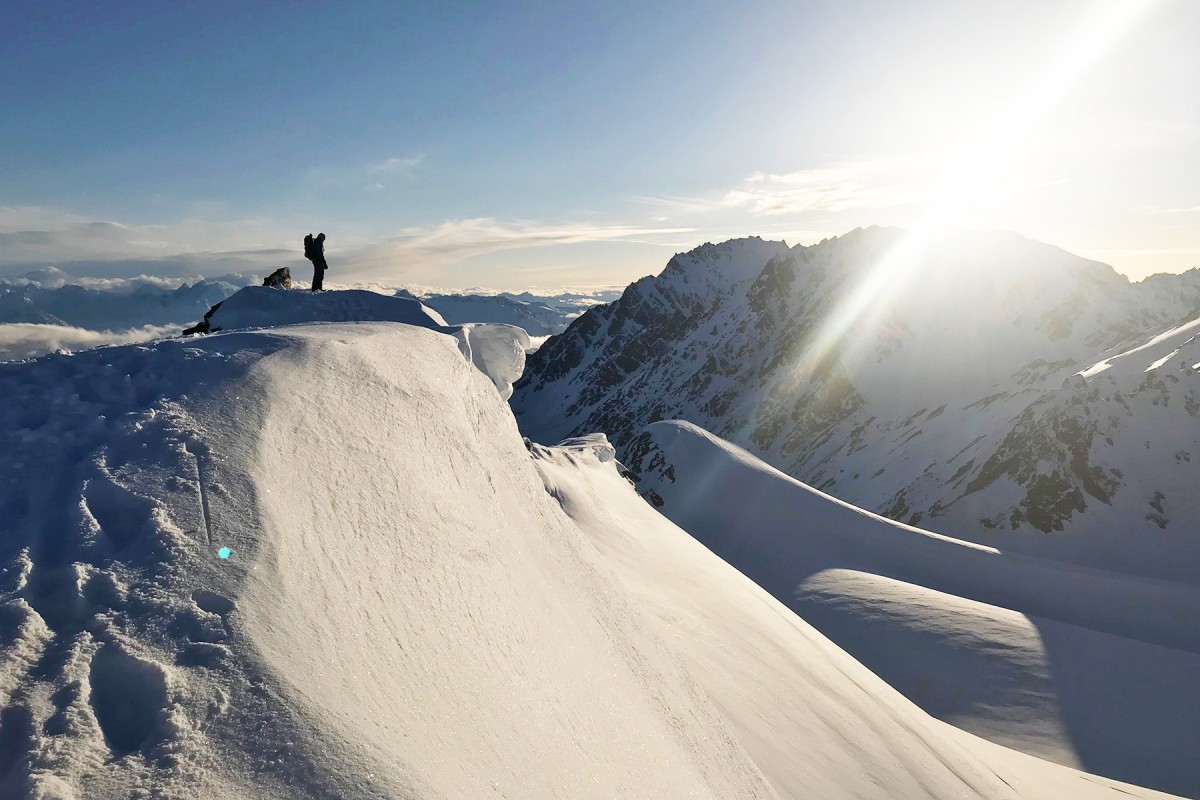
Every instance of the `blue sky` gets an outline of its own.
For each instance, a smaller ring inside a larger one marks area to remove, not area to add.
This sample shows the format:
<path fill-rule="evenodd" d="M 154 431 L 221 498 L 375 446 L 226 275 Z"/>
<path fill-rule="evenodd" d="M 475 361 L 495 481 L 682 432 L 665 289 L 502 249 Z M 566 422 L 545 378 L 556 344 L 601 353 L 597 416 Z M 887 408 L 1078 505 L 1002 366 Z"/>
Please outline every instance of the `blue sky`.
<path fill-rule="evenodd" d="M 706 242 L 750 234 L 805 243 L 869 224 L 1009 229 L 1112 264 L 1133 277 L 1200 266 L 1200 57 L 1194 47 L 1200 4 L 1179 0 L 1061 0 L 1054 2 L 793 1 L 789 2 L 322 3 L 20 4 L 6 13 L 6 45 L 0 53 L 0 274 L 51 264 L 88 274 L 210 274 L 288 264 L 305 274 L 299 240 L 309 231 L 327 233 L 332 280 L 505 288 L 617 284 L 660 270 L 672 253 Z"/>

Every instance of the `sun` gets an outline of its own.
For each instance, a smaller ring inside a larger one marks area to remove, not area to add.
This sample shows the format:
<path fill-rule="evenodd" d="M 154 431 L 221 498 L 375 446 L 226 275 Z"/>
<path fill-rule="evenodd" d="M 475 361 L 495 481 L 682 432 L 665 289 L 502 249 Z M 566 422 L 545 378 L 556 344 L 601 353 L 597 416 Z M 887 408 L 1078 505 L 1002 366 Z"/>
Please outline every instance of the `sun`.
<path fill-rule="evenodd" d="M 797 366 L 799 374 L 810 374 L 836 350 L 844 369 L 852 374 L 861 361 L 862 351 L 874 337 L 870 333 L 882 323 L 879 311 L 888 297 L 900 292 L 926 257 L 930 244 L 955 227 L 998 227 L 996 209 L 1020 199 L 1014 197 L 1026 181 L 1037 180 L 1029 166 L 1048 150 L 1056 132 L 1054 126 L 1046 123 L 1047 117 L 1067 96 L 1162 0 L 1128 0 L 1109 5 L 1103 13 L 1083 16 L 1058 53 L 1018 95 L 1016 101 L 990 115 L 991 125 L 969 141 L 945 143 L 940 161 L 934 167 L 935 198 L 913 225 L 877 259 L 871 270 L 859 280 L 819 332 Z M 938 286 L 925 286 L 924 291 L 938 292 Z"/>

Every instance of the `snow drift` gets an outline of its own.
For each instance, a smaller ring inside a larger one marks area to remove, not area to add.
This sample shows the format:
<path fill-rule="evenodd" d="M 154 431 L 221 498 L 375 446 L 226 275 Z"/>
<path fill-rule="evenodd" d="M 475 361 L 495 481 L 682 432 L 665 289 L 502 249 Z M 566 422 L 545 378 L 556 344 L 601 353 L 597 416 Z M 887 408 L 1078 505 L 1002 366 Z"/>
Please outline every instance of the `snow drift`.
<path fill-rule="evenodd" d="M 531 345 L 528 333 L 519 327 L 500 323 L 477 323 L 449 326 L 438 313 L 411 296 L 388 296 L 364 290 L 348 290 L 312 292 L 261 287 L 247 287 L 210 309 L 200 323 L 184 331 L 185 335 L 209 333 L 224 330 L 281 326 L 320 322 L 355 322 L 382 321 L 399 322 L 440 331 L 454 336 L 463 355 L 491 379 L 504 400 L 511 396 L 513 382 L 519 378 L 524 369 L 526 354 Z"/>
<path fill-rule="evenodd" d="M 638 487 L 667 516 L 930 713 L 998 743 L 1111 777 L 1191 795 L 1200 787 L 1200 724 L 1200 634 L 1195 623 L 1200 597 L 1197 586 L 1108 573 L 1014 555 L 934 534 L 857 509 L 790 478 L 747 452 L 686 422 L 653 423 L 634 447 L 646 468 Z"/>
<path fill-rule="evenodd" d="M 0 795 L 103 797 L 143 791 L 178 797 L 771 797 L 773 793 L 701 691 L 645 631 L 632 607 L 595 567 L 587 544 L 541 487 L 510 413 L 487 381 L 461 357 L 454 338 L 411 326 L 362 323 L 219 335 L 8 365 L 0 375 L 17 402 L 6 406 L 3 532 L 3 664 L 0 668 Z"/>
<path fill-rule="evenodd" d="M 424 327 L 445 326 L 445 321 L 435 312 L 414 299 L 402 297 L 391 297 L 364 290 L 347 290 L 327 292 L 310 292 L 257 286 L 244 288 L 225 300 L 212 306 L 201 322 L 188 332 L 204 333 L 243 328 L 268 327 L 314 322 L 393 321 Z"/>

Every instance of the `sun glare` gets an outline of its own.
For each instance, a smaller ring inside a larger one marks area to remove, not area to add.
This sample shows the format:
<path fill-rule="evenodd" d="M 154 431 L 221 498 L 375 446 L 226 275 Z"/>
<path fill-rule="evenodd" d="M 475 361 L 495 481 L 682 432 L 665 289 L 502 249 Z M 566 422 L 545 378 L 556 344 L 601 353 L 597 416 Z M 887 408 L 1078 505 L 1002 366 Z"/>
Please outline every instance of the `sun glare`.
<path fill-rule="evenodd" d="M 1042 121 L 1148 13 L 1161 0 L 1130 0 L 1111 6 L 1105 14 L 1081 19 L 1073 34 L 1065 38 L 1062 51 L 1038 75 L 1014 103 L 995 119 L 989 132 L 973 142 L 966 143 L 946 158 L 945 178 L 932 206 L 864 275 L 815 338 L 797 366 L 799 375 L 811 374 L 838 345 L 842 367 L 851 374 L 857 371 L 888 299 L 895 296 L 916 274 L 934 239 L 948 228 L 976 218 L 975 213 L 1013 190 L 1014 175 L 1020 181 L 1024 166 L 1046 144 L 1038 138 L 1047 135 Z M 939 287 L 928 284 L 921 291 L 936 292 Z"/>

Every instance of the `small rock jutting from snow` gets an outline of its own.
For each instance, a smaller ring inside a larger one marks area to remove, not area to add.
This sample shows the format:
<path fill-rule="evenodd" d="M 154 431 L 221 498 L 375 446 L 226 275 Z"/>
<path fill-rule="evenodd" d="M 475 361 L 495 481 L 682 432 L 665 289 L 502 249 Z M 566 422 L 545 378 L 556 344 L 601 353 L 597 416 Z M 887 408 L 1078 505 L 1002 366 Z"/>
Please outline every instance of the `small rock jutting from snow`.
<path fill-rule="evenodd" d="M 273 272 L 264 279 L 263 286 L 285 289 L 292 289 L 292 280 L 289 267 L 281 267 Z"/>

